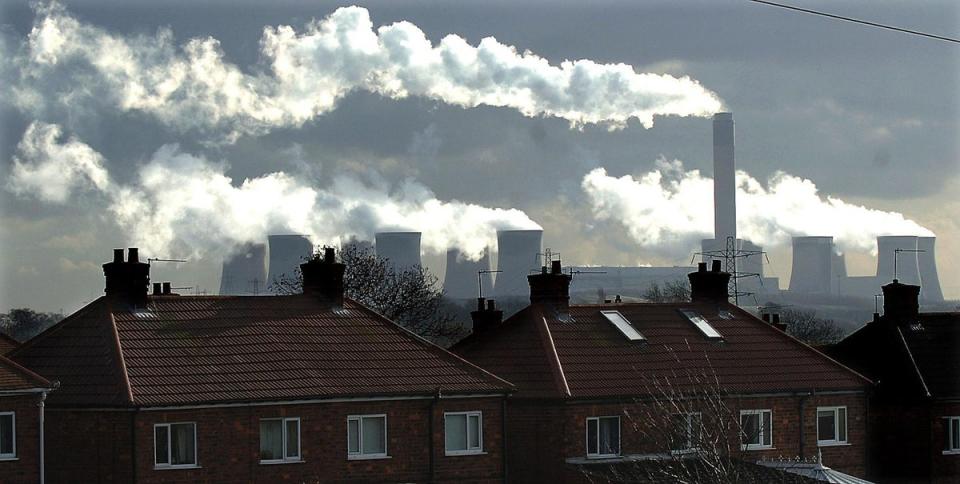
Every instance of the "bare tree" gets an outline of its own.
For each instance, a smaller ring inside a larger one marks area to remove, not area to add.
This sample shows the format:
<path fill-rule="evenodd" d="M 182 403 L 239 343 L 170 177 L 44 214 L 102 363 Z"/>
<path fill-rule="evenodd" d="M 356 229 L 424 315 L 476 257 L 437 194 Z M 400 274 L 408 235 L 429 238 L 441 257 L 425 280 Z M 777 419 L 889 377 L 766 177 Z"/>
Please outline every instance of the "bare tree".
<path fill-rule="evenodd" d="M 464 336 L 465 330 L 462 325 L 453 322 L 454 317 L 445 307 L 442 289 L 436 277 L 420 265 L 402 269 L 394 269 L 387 259 L 376 255 L 372 248 L 355 244 L 348 244 L 339 253 L 341 262 L 345 264 L 344 285 L 345 295 L 366 306 L 410 330 L 438 344 L 445 345 Z M 270 290 L 276 294 L 297 294 L 302 292 L 302 281 L 299 267 L 294 274 L 281 276 L 270 283 Z"/>
<path fill-rule="evenodd" d="M 690 300 L 690 290 L 689 283 L 683 280 L 678 279 L 664 283 L 662 289 L 659 283 L 655 282 L 650 285 L 641 295 L 644 300 L 656 303 L 681 302 L 686 302 Z"/>
<path fill-rule="evenodd" d="M 780 322 L 786 324 L 787 333 L 811 345 L 822 345 L 835 343 L 845 336 L 844 330 L 831 319 L 818 317 L 816 312 L 812 310 L 786 308 L 780 311 Z"/>

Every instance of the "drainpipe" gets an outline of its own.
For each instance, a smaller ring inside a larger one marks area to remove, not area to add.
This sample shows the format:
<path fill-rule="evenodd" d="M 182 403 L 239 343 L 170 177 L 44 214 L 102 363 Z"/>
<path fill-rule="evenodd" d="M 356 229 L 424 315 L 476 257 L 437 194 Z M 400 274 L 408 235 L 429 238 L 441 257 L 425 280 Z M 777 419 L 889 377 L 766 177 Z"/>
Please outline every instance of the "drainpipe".
<path fill-rule="evenodd" d="M 39 412 L 38 422 L 39 430 L 39 480 L 40 484 L 45 484 L 44 446 L 44 410 L 45 406 L 46 392 L 42 392 L 40 395 L 40 400 L 38 404 Z"/>
<path fill-rule="evenodd" d="M 507 442 L 506 419 L 507 404 L 506 401 L 507 396 L 505 394 L 501 400 L 501 445 L 502 467 L 503 484 L 508 482 L 507 459 Z"/>
<path fill-rule="evenodd" d="M 441 396 L 441 391 L 438 386 L 434 393 L 434 397 L 431 401 L 430 406 L 430 413 L 428 421 L 429 443 L 429 478 L 428 482 L 434 482 L 435 452 L 434 437 L 434 422 L 436 405 Z"/>

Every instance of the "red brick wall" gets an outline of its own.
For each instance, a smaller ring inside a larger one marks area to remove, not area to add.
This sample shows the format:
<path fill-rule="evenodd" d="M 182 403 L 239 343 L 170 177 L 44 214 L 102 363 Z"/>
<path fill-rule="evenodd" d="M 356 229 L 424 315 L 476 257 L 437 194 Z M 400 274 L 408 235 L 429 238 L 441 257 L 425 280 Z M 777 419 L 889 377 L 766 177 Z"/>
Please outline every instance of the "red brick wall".
<path fill-rule="evenodd" d="M 137 417 L 138 481 L 155 483 L 193 481 L 214 483 L 255 482 L 402 481 L 429 481 L 430 400 L 401 400 L 384 402 L 341 403 L 164 411 L 141 411 Z M 498 482 L 502 475 L 501 399 L 497 398 L 439 400 L 433 414 L 434 474 L 436 482 Z M 156 470 L 153 463 L 153 425 L 157 423 L 193 421 L 197 424 L 198 458 L 200 468 Z M 259 464 L 259 419 L 281 417 L 301 418 L 301 455 L 304 463 Z M 387 459 L 347 460 L 347 415 L 387 414 Z M 443 412 L 477 410 L 482 411 L 484 455 L 444 456 Z"/>
<path fill-rule="evenodd" d="M 666 430 L 652 430 L 651 417 L 664 407 L 641 403 L 609 404 L 554 404 L 550 406 L 542 403 L 511 400 L 508 407 L 508 448 L 510 480 L 514 482 L 581 482 L 585 480 L 581 472 L 566 463 L 567 458 L 586 457 L 586 417 L 620 415 L 621 419 L 621 455 L 657 453 L 665 451 Z M 847 406 L 849 445 L 820 448 L 825 463 L 831 467 L 856 476 L 864 477 L 866 470 L 866 421 L 863 395 L 819 395 L 802 399 L 795 397 L 741 398 L 728 400 L 726 404 L 734 418 L 738 418 L 740 409 L 772 409 L 774 449 L 759 451 L 740 451 L 735 427 L 732 431 L 730 446 L 742 459 L 753 461 L 764 458 L 795 457 L 800 456 L 800 406 L 802 401 L 804 436 L 803 454 L 807 459 L 817 455 L 816 410 L 818 406 Z M 706 419 L 709 410 L 701 409 Z"/>
<path fill-rule="evenodd" d="M 25 395 L 0 396 L 0 412 L 15 412 L 16 460 L 0 460 L 0 482 L 7 483 L 34 483 L 39 481 L 39 446 L 38 423 L 39 409 L 37 405 L 40 399 L 37 394 Z"/>
<path fill-rule="evenodd" d="M 45 422 L 46 471 L 47 481 L 52 483 L 75 482 L 106 483 L 132 482 L 131 445 L 131 432 L 132 412 L 65 411 L 47 406 Z"/>
<path fill-rule="evenodd" d="M 939 483 L 953 483 L 960 482 L 960 454 L 944 454 L 943 451 L 946 445 L 947 436 L 942 417 L 949 416 L 960 416 L 960 402 L 933 404 L 931 414 L 930 438 L 931 458 L 931 481 Z"/>

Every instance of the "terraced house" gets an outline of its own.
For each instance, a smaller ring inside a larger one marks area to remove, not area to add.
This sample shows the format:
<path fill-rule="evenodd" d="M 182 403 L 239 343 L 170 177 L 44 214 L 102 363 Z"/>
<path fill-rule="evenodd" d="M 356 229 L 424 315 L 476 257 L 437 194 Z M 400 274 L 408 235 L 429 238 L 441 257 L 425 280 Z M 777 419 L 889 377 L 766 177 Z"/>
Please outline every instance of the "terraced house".
<path fill-rule="evenodd" d="M 748 467 L 754 462 L 781 457 L 810 459 L 822 454 L 822 463 L 854 476 L 865 475 L 867 431 L 866 408 L 869 380 L 727 301 L 728 274 L 721 272 L 717 260 L 711 271 L 703 264 L 691 275 L 692 303 L 623 303 L 569 306 L 570 274 L 564 274 L 559 261 L 529 277 L 530 305 L 504 321 L 493 306 L 481 303 L 474 315 L 474 334 L 452 348 L 464 358 L 512 382 L 518 389 L 507 403 L 507 451 L 511 480 L 518 482 L 581 482 L 588 476 L 595 480 L 670 481 L 669 472 L 710 472 L 706 467 L 697 468 L 697 456 L 716 457 L 716 465 L 726 456 Z M 714 478 L 724 481 L 748 482 L 734 477 L 739 468 Z M 692 480 L 711 479 L 709 473 Z"/>
<path fill-rule="evenodd" d="M 513 390 L 509 383 L 420 338 L 342 295 L 344 265 L 336 262 L 332 249 L 302 265 L 304 294 L 289 296 L 178 296 L 159 283 L 149 295 L 149 265 L 140 261 L 134 248 L 125 261 L 122 249 L 115 252 L 113 261 L 104 265 L 107 293 L 11 353 L 11 358 L 62 386 L 47 399 L 47 475 L 50 482 L 282 482 L 375 481 L 491 482 L 504 480 L 503 411 L 506 396 Z"/>

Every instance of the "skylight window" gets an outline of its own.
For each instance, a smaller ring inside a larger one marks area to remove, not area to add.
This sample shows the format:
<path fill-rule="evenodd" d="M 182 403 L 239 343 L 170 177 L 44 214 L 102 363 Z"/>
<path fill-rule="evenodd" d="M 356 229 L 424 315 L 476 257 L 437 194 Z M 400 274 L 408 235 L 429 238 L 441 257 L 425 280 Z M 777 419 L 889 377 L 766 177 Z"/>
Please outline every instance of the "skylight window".
<path fill-rule="evenodd" d="M 638 341 L 645 342 L 646 338 L 635 329 L 632 325 L 622 314 L 615 310 L 602 310 L 601 314 L 621 332 L 626 337 L 631 341 Z"/>
<path fill-rule="evenodd" d="M 703 317 L 695 311 L 691 310 L 679 310 L 706 338 L 719 340 L 723 338 L 721 334 Z"/>

